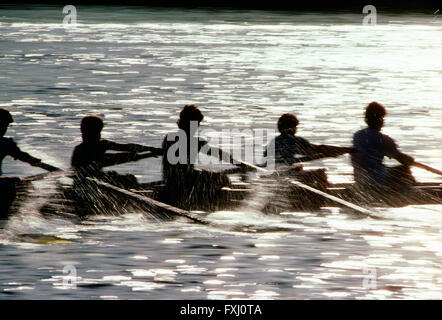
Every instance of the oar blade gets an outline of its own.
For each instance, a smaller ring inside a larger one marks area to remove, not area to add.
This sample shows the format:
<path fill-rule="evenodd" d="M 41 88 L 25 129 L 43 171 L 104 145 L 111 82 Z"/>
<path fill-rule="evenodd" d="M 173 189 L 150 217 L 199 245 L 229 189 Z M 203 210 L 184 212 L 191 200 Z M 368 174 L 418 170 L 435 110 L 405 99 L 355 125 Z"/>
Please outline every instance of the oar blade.
<path fill-rule="evenodd" d="M 120 188 L 116 186 L 99 180 L 95 178 L 88 177 L 87 179 L 95 183 L 101 187 L 111 190 L 134 200 L 141 203 L 148 208 L 160 214 L 165 214 L 168 216 L 175 217 L 179 216 L 187 218 L 191 220 L 200 224 L 208 224 L 208 222 L 197 217 L 190 212 L 164 203 L 142 195 L 137 194 L 125 189 Z"/>

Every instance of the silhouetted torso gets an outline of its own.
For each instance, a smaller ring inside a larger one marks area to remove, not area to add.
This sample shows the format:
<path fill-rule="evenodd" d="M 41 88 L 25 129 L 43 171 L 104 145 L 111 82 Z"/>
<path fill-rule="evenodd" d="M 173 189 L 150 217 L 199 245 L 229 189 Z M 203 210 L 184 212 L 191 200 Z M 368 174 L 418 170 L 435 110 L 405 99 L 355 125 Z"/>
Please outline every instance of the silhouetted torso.
<path fill-rule="evenodd" d="M 275 160 L 276 165 L 285 165 L 289 166 L 295 163 L 295 156 L 300 154 L 301 150 L 308 150 L 312 148 L 310 143 L 304 138 L 289 134 L 283 133 L 273 139 L 268 145 L 265 151 L 264 157 L 272 157 L 274 154 Z"/>
<path fill-rule="evenodd" d="M 182 152 L 184 149 L 186 153 L 185 155 L 180 154 L 180 149 L 176 143 L 180 143 L 183 141 L 179 141 L 179 137 L 177 136 L 171 141 L 168 140 L 168 135 L 164 138 L 162 146 L 164 153 L 162 164 L 163 178 L 167 184 L 168 180 L 182 179 L 184 174 L 194 171 L 194 164 L 197 158 L 198 153 L 203 146 L 207 144 L 207 141 L 201 138 L 195 137 L 191 137 L 187 136 L 186 148 L 181 148 Z M 176 147 L 175 152 L 169 149 L 174 146 Z M 195 145 L 195 150 L 192 150 L 192 143 L 196 144 Z M 193 139 L 193 142 L 190 141 Z M 181 161 L 179 160 L 181 157 Z"/>
<path fill-rule="evenodd" d="M 21 151 L 20 150 L 15 143 L 12 138 L 2 137 L 0 137 L 0 175 L 2 175 L 2 162 L 5 157 L 9 155 L 15 158 L 17 158 Z"/>
<path fill-rule="evenodd" d="M 115 143 L 108 140 L 102 139 L 97 142 L 84 142 L 75 147 L 72 157 L 71 161 L 71 165 L 75 168 L 85 168 L 99 170 L 103 168 L 105 161 L 105 155 L 106 151 L 115 149 L 114 147 Z"/>
<path fill-rule="evenodd" d="M 368 184 L 373 182 L 383 184 L 388 180 L 389 176 L 383 162 L 384 155 L 393 158 L 397 158 L 401 154 L 394 140 L 388 136 L 372 128 L 366 128 L 356 132 L 353 137 L 353 145 L 357 150 L 357 152 L 351 154 L 351 158 L 354 171 L 354 178 L 357 183 Z"/>

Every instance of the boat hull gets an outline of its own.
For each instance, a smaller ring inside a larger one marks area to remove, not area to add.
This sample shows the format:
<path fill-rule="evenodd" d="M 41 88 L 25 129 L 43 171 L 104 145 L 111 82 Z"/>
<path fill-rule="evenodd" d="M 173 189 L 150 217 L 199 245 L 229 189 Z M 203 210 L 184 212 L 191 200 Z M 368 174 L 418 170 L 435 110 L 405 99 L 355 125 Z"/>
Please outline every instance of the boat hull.
<path fill-rule="evenodd" d="M 146 204 L 126 195 L 107 189 L 103 189 L 99 185 L 90 183 L 76 189 L 72 185 L 66 186 L 60 186 L 58 193 L 48 201 L 48 204 L 41 208 L 41 213 L 61 215 L 74 215 L 78 217 L 85 217 L 98 214 L 119 215 L 129 212 L 138 211 L 153 211 Z M 323 191 L 331 195 L 360 206 L 367 207 L 401 207 L 411 205 L 442 204 L 442 183 L 422 183 L 401 191 L 370 190 L 358 188 L 353 184 L 331 184 Z M 234 210 L 247 204 L 251 201 L 263 201 L 255 198 L 257 189 L 249 188 L 244 184 L 238 184 L 231 187 L 218 190 L 209 197 L 190 197 L 186 202 L 177 202 L 177 197 L 169 192 L 165 186 L 160 182 L 139 185 L 137 189 L 130 189 L 131 192 L 153 199 L 184 210 L 210 212 L 224 210 Z M 261 210 L 266 213 L 279 213 L 283 211 L 313 211 L 325 207 L 337 207 L 341 205 L 331 200 L 295 186 L 278 183 L 273 184 L 267 183 L 264 187 L 268 195 L 264 200 Z M 6 218 L 16 211 L 26 194 L 21 191 L 17 193 L 17 189 L 23 189 L 25 185 L 21 182 L 10 180 L 8 186 L 3 189 L 8 191 L 2 196 L 1 205 L 1 217 Z M 154 215 L 162 216 L 157 212 L 150 212 Z"/>
<path fill-rule="evenodd" d="M 347 184 L 331 184 L 322 191 L 330 195 L 363 207 L 402 207 L 410 205 L 433 205 L 442 204 L 442 184 L 434 183 L 422 183 L 399 191 L 383 189 L 373 190 L 359 188 L 353 184 L 349 183 Z M 296 186 L 279 185 L 278 187 L 269 188 L 265 191 L 269 196 L 265 198 L 265 204 L 263 204 L 262 211 L 266 213 L 279 213 L 283 211 L 314 211 L 324 207 L 341 207 L 342 205 L 337 202 Z M 187 210 L 211 211 L 228 210 L 232 210 L 252 201 L 262 201 L 262 199 L 254 199 L 252 195 L 256 194 L 256 190 L 246 188 L 242 185 L 237 185 L 232 188 L 225 188 L 219 191 L 219 196 L 217 201 L 207 202 L 204 201 L 200 202 L 196 201 L 189 204 L 178 204 L 170 200 L 174 197 L 159 186 L 141 191 L 138 191 L 151 197 Z"/>
<path fill-rule="evenodd" d="M 330 195 L 363 207 L 402 207 L 410 205 L 431 205 L 442 204 L 442 183 L 422 183 L 399 191 L 382 189 L 375 190 L 361 189 L 351 183 L 346 184 L 331 184 L 322 191 Z M 263 199 L 254 199 L 252 195 L 256 194 L 256 190 L 247 188 L 243 185 L 235 185 L 231 188 L 224 188 L 218 191 L 218 197 L 216 201 L 196 201 L 184 203 L 176 203 L 173 198 L 173 194 L 168 193 L 162 184 L 146 187 L 142 190 L 133 190 L 139 193 L 186 210 L 205 211 L 233 210 L 252 201 L 259 201 Z M 266 197 L 262 209 L 264 213 L 279 213 L 283 211 L 313 211 L 325 207 L 338 207 L 343 206 L 332 200 L 295 186 L 278 184 L 270 187 L 267 183 L 265 192 L 270 195 Z"/>

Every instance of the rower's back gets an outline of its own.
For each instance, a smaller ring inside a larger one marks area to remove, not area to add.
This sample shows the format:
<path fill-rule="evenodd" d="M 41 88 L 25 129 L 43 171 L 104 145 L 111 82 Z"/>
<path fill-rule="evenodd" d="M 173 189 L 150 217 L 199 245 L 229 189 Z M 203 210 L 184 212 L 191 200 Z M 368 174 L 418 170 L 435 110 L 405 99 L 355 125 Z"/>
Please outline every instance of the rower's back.
<path fill-rule="evenodd" d="M 6 109 L 0 108 L 0 177 L 2 174 L 2 161 L 6 156 L 15 154 L 18 150 L 17 146 L 13 140 L 13 139 L 8 137 L 4 137 L 5 134 L 10 123 L 14 121 L 10 113 Z"/>
<path fill-rule="evenodd" d="M 387 113 L 384 106 L 376 102 L 372 102 L 365 108 L 365 121 L 369 127 L 357 131 L 353 136 L 353 145 L 357 152 L 351 154 L 351 160 L 353 167 L 355 182 L 359 185 L 372 187 L 395 184 L 403 182 L 407 183 L 415 181 L 408 167 L 415 159 L 401 152 L 393 139 L 387 135 L 380 132 L 384 124 L 384 118 Z M 398 160 L 403 165 L 396 167 L 388 168 L 384 165 L 383 160 L 385 156 Z"/>
<path fill-rule="evenodd" d="M 91 115 L 83 118 L 80 126 L 83 142 L 77 146 L 75 148 L 72 155 L 71 162 L 72 167 L 89 171 L 96 171 L 102 169 L 108 142 L 107 140 L 101 140 L 101 131 L 104 125 L 102 120 L 99 116 Z"/>
<path fill-rule="evenodd" d="M 12 117 L 9 112 L 5 109 L 0 108 L 0 193 L 1 197 L 0 206 L 0 219 L 7 217 L 10 207 L 15 197 L 15 190 L 14 183 L 11 183 L 11 179 L 1 177 L 2 173 L 2 163 L 4 158 L 9 155 L 13 156 L 20 151 L 15 143 L 12 138 L 3 137 L 6 132 L 8 125 L 13 121 Z"/>
<path fill-rule="evenodd" d="M 168 134 L 163 141 L 163 148 L 164 152 L 163 161 L 163 178 L 165 186 L 161 195 L 160 199 L 170 204 L 191 210 L 200 208 L 202 204 L 205 208 L 210 208 L 220 201 L 219 192 L 223 187 L 228 187 L 232 184 L 226 174 L 221 171 L 213 171 L 194 167 L 198 154 L 208 142 L 198 136 L 197 130 L 200 123 L 203 119 L 203 114 L 196 105 L 186 105 L 180 113 L 180 117 L 177 123 L 180 130 L 176 133 Z"/>
<path fill-rule="evenodd" d="M 20 150 L 12 138 L 8 138 L 4 136 L 8 128 L 9 124 L 13 122 L 13 118 L 7 109 L 0 108 L 0 176 L 2 173 L 2 162 L 4 158 L 8 155 L 12 157 L 16 160 L 19 160 L 31 164 L 29 165 L 40 167 L 46 170 L 52 171 L 59 170 L 54 167 L 41 162 L 41 160 L 32 156 L 27 153 Z"/>
<path fill-rule="evenodd" d="M 311 149 L 311 144 L 305 139 L 295 135 L 296 133 L 299 122 L 296 116 L 292 114 L 286 113 L 281 116 L 278 120 L 277 126 L 280 133 L 280 135 L 275 137 L 267 146 L 264 153 L 264 157 L 267 158 L 267 163 L 274 159 L 276 168 L 290 167 L 296 162 L 296 156 L 302 154 L 307 150 Z"/>
<path fill-rule="evenodd" d="M 2 174 L 2 163 L 5 157 L 9 155 L 13 156 L 13 155 L 18 153 L 20 151 L 12 138 L 4 137 L 0 137 L 0 177 Z"/>
<path fill-rule="evenodd" d="M 369 127 L 356 132 L 353 137 L 353 145 L 358 151 L 350 155 L 354 171 L 354 181 L 360 184 L 371 184 L 372 182 L 383 184 L 388 180 L 388 174 L 383 163 L 384 155 L 394 159 L 399 156 L 400 152 L 394 140 L 388 136 L 372 128 Z"/>
<path fill-rule="evenodd" d="M 267 157 L 274 157 L 275 161 L 275 165 L 278 167 L 285 166 L 291 166 L 296 163 L 296 155 L 301 154 L 301 151 L 309 148 L 310 144 L 306 139 L 293 135 L 285 133 L 281 133 L 280 135 L 276 137 L 270 142 L 266 148 L 264 156 Z"/>

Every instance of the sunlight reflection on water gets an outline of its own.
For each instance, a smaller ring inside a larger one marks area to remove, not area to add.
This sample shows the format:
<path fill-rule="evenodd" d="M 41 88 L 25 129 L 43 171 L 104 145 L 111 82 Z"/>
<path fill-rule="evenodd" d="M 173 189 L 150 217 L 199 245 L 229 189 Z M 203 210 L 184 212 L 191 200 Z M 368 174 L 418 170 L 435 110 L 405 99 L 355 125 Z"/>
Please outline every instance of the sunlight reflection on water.
<path fill-rule="evenodd" d="M 61 15 L 52 9 L 31 12 L 2 9 L 0 16 L 1 41 L 0 48 L 0 103 L 11 110 L 16 121 L 8 131 L 23 149 L 58 167 L 68 167 L 73 147 L 80 142 L 79 121 L 87 113 L 98 113 L 105 118 L 104 138 L 160 146 L 164 135 L 174 128 L 180 106 L 189 103 L 198 103 L 206 116 L 203 126 L 221 130 L 227 127 L 274 129 L 278 115 L 287 112 L 296 113 L 300 120 L 299 134 L 315 143 L 350 145 L 352 133 L 363 126 L 362 111 L 367 102 L 376 100 L 389 106 L 385 132 L 396 138 L 404 151 L 433 166 L 440 164 L 442 127 L 440 26 L 428 23 L 425 15 L 384 16 L 374 30 L 360 25 L 360 14 L 287 15 L 265 12 L 181 11 L 127 10 L 113 17 L 113 23 L 107 23 L 107 9 L 97 12 L 83 7 L 79 26 L 70 30 L 63 29 L 56 20 Z M 440 229 L 442 218 L 440 206 L 414 206 L 376 211 L 382 220 L 358 217 L 338 208 L 326 208 L 318 212 L 287 212 L 280 216 L 265 216 L 258 211 L 263 192 L 239 212 L 225 211 L 205 216 L 214 225 L 205 227 L 182 221 L 155 223 L 136 213 L 120 217 L 95 217 L 82 222 L 59 218 L 43 219 L 37 212 L 38 203 L 31 201 L 23 213 L 0 226 L 0 298 L 40 298 L 123 299 L 136 298 L 159 299 L 328 299 L 442 298 L 442 273 L 440 267 L 442 235 Z M 135 174 L 142 182 L 160 179 L 160 159 L 154 159 L 115 167 L 118 172 Z M 327 167 L 331 182 L 352 181 L 348 156 L 314 162 L 304 167 Z M 3 164 L 6 174 L 26 176 L 40 172 L 7 158 Z M 67 264 L 76 266 L 78 278 L 76 291 L 65 287 L 63 268 Z M 424 170 L 412 169 L 418 181 L 442 181 Z M 51 183 L 43 181 L 36 184 L 40 198 L 53 191 Z M 368 271 L 376 273 L 376 287 L 363 287 Z M 44 234 L 71 241 L 66 243 L 50 244 Z M 390 25 L 387 20 L 403 20 Z"/>

